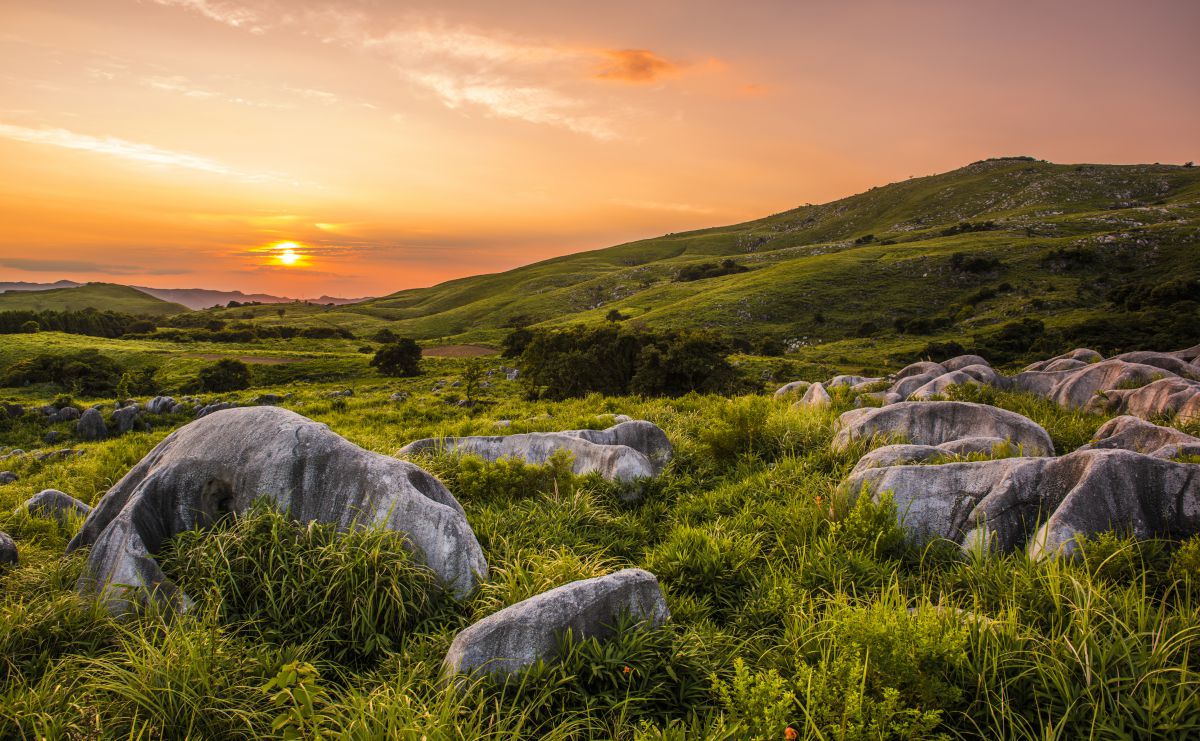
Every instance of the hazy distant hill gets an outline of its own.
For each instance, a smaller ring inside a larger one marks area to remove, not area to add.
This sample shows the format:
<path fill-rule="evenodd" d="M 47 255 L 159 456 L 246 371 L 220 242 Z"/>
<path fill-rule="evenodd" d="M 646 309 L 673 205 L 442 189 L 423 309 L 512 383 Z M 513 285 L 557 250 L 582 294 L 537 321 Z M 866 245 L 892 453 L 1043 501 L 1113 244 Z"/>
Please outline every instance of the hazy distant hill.
<path fill-rule="evenodd" d="M 947 333 L 965 333 L 1031 315 L 1061 327 L 1107 316 L 1114 289 L 1200 280 L 1200 168 L 1164 165 L 1059 165 L 1024 157 L 980 161 L 951 172 L 888 185 L 824 205 L 805 206 L 751 222 L 665 236 L 548 260 L 497 274 L 474 276 L 340 307 L 292 309 L 279 321 L 336 324 L 360 331 L 386 326 L 413 337 L 497 337 L 513 324 L 599 322 L 613 309 L 652 326 L 714 328 L 751 339 L 767 336 L 809 344 L 891 331 L 897 321 L 929 319 Z M 273 322 L 267 311 L 230 310 L 228 316 L 253 316 Z M 1180 306 L 1195 313 L 1195 301 Z"/>
<path fill-rule="evenodd" d="M 271 304 L 292 302 L 296 299 L 265 294 L 246 294 L 240 291 L 225 291 L 206 289 L 165 289 L 141 286 L 131 286 L 139 291 L 166 301 L 180 304 L 190 309 L 201 309 L 226 306 L 230 301 Z M 0 282 L 0 292 L 9 291 L 43 291 L 61 288 L 77 287 L 83 284 L 67 280 L 61 280 L 54 283 Z M 317 299 L 311 299 L 312 303 L 340 305 L 362 301 L 362 298 L 345 298 L 322 296 Z"/>
<path fill-rule="evenodd" d="M 90 283 L 78 286 L 40 290 L 24 290 L 0 292 L 0 311 L 19 310 L 50 311 L 69 311 L 93 308 L 143 316 L 166 316 L 189 311 L 187 307 L 180 304 L 165 301 L 128 286 L 104 283 Z"/>

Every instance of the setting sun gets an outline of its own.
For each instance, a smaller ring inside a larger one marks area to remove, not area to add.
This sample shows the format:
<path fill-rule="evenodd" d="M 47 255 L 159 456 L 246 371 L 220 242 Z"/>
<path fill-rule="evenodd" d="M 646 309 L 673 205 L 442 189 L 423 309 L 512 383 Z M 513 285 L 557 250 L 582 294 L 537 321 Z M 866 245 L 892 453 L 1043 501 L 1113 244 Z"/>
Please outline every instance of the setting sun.
<path fill-rule="evenodd" d="M 302 256 L 297 252 L 298 246 L 295 242 L 283 242 L 274 247 L 278 251 L 276 258 L 280 263 L 286 266 L 291 266 L 295 265 L 300 261 Z"/>

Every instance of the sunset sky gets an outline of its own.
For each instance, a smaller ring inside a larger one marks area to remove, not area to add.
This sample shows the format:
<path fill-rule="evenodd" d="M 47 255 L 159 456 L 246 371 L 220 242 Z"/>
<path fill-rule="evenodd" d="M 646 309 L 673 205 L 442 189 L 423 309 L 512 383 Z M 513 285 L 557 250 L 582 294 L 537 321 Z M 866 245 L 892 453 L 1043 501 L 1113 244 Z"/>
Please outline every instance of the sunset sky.
<path fill-rule="evenodd" d="M 1025 154 L 1060 162 L 1182 162 L 1200 157 L 1200 1 L 883 2 L 690 0 L 353 2 L 298 0 L 1 0 L 0 10 L 0 281 L 102 280 L 151 286 L 232 289 L 305 297 L 376 295 L 681 229 L 732 223 L 1001 155 Z"/>

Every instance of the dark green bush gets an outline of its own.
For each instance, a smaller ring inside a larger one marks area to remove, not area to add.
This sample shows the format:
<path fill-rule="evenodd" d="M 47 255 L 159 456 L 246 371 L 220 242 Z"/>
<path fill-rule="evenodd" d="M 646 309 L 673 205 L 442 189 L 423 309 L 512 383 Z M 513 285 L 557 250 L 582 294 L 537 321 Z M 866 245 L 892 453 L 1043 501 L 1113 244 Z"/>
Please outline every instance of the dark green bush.
<path fill-rule="evenodd" d="M 76 393 L 88 396 L 101 396 L 110 394 L 116 390 L 125 369 L 116 361 L 93 350 L 82 350 L 64 354 L 43 354 L 21 360 L 8 367 L 0 378 L 0 386 L 16 387 L 44 383 L 51 383 Z"/>
<path fill-rule="evenodd" d="M 410 338 L 402 338 L 394 342 L 383 346 L 377 350 L 370 362 L 370 366 L 378 369 L 380 373 L 388 376 L 403 377 L 421 375 L 420 364 L 422 353 L 420 346 Z"/>
<path fill-rule="evenodd" d="M 251 372 L 249 366 L 243 361 L 232 358 L 224 358 L 199 370 L 198 379 L 201 390 L 220 393 L 245 389 L 250 386 L 251 378 Z"/>

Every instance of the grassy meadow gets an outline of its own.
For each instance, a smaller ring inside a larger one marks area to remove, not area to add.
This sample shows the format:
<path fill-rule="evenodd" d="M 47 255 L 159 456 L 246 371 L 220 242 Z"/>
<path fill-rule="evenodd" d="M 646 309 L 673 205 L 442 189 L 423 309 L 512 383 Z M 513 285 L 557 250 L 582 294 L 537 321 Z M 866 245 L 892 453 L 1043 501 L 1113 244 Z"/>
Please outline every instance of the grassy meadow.
<path fill-rule="evenodd" d="M 154 429 L 75 446 L 85 454 L 66 458 L 13 457 L 0 464 L 21 478 L 0 488 L 0 529 L 16 539 L 22 563 L 0 574 L 0 738 L 694 739 L 1105 739 L 1200 738 L 1200 540 L 1134 542 L 1115 533 L 1088 544 L 1080 562 L 1032 563 L 1022 555 L 966 557 L 944 543 L 918 549 L 906 543 L 887 498 L 877 504 L 838 487 L 863 450 L 830 452 L 833 421 L 852 401 L 839 395 L 831 409 L 799 409 L 763 393 L 732 397 L 694 394 L 674 399 L 593 396 L 560 402 L 525 401 L 521 383 L 493 373 L 470 407 L 460 405 L 468 362 L 496 368 L 502 360 L 426 357 L 420 377 L 399 379 L 377 376 L 353 340 L 292 340 L 236 348 L 43 334 L 2 337 L 0 366 L 49 347 L 93 347 L 128 364 L 156 364 L 163 389 L 175 389 L 215 355 L 296 362 L 252 362 L 253 389 L 203 397 L 248 400 L 262 393 L 293 394 L 282 403 L 365 448 L 392 456 L 410 440 L 433 435 L 497 434 L 500 419 L 512 422 L 505 433 L 609 426 L 615 413 L 654 421 L 675 445 L 675 458 L 638 503 L 626 503 L 613 483 L 569 474 L 561 461 L 542 467 L 446 456 L 418 457 L 460 500 L 490 564 L 488 581 L 461 603 L 442 594 L 393 537 L 376 531 L 342 536 L 259 510 L 210 532 L 179 535 L 158 557 L 198 605 L 181 619 L 148 613 L 117 623 L 72 590 L 86 554 L 62 555 L 79 523 L 29 518 L 13 509 L 42 488 L 55 487 L 91 504 L 189 414 L 150 417 Z M 506 606 L 559 585 L 632 565 L 657 574 L 674 619 L 653 632 L 621 626 L 611 642 L 563 640 L 561 663 L 533 668 L 507 686 L 480 680 L 453 688 L 443 683 L 439 664 L 458 630 Z M 1105 420 L 1014 393 L 989 399 L 1045 425 L 1061 453 L 1081 445 Z M 821 359 L 739 358 L 739 370 L 770 388 L 782 381 L 856 369 L 867 354 L 850 349 Z M 0 428 L 0 446 L 39 450 L 46 425 L 25 417 Z M 53 401 L 61 388 L 0 389 L 0 397 L 28 405 Z"/>

